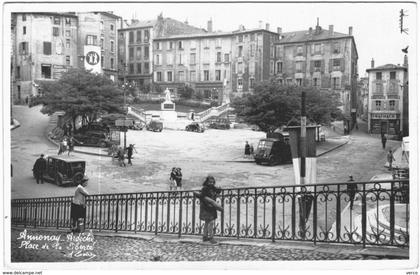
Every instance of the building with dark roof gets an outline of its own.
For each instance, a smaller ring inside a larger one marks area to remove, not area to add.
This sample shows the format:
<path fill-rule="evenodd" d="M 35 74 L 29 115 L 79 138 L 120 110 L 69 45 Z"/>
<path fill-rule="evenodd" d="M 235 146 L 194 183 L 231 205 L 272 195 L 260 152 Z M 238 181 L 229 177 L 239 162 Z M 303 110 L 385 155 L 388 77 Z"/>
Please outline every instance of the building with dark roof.
<path fill-rule="evenodd" d="M 311 86 L 321 90 L 330 90 L 334 91 L 340 95 L 342 106 L 341 108 L 346 117 L 345 123 L 349 130 L 352 128 L 356 118 L 357 102 L 356 95 L 358 55 L 353 35 L 353 30 L 350 26 L 347 34 L 336 32 L 334 30 L 334 26 L 330 25 L 328 29 L 324 29 L 318 24 L 313 28 L 303 31 L 281 33 L 279 41 L 275 42 L 275 61 L 270 64 L 270 75 L 276 79 L 280 84 L 287 85 Z"/>
<path fill-rule="evenodd" d="M 367 69 L 369 82 L 368 127 L 369 132 L 375 134 L 383 134 L 399 136 L 408 136 L 408 59 L 405 55 L 403 65 L 386 64 L 381 66 L 375 67 L 374 60 L 371 61 L 371 68 Z"/>

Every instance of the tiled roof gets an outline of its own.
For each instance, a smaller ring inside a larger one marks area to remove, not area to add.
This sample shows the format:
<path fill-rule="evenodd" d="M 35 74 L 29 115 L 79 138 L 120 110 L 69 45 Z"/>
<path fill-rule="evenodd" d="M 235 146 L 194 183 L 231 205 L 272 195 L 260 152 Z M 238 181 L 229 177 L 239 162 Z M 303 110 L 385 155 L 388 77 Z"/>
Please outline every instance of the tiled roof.
<path fill-rule="evenodd" d="M 269 32 L 273 34 L 277 34 L 278 33 L 271 32 L 264 29 L 256 28 L 258 29 L 240 30 L 242 31 L 235 30 L 237 31 L 225 32 L 220 31 L 212 32 L 208 32 L 204 31 L 203 33 L 194 33 L 187 34 L 183 33 L 178 35 L 168 35 L 161 37 L 158 38 L 160 39 L 168 39 L 183 38 L 185 39 L 199 37 L 211 37 L 226 36 L 235 35 L 243 33 L 247 33 L 260 31 L 264 31 Z"/>
<path fill-rule="evenodd" d="M 171 18 L 165 18 L 161 20 L 157 20 L 155 28 L 155 37 L 159 37 L 175 35 L 186 34 L 200 34 L 207 33 L 207 31 L 203 29 L 195 27 L 179 21 L 175 20 Z"/>
<path fill-rule="evenodd" d="M 382 70 L 399 69 L 408 69 L 404 66 L 397 65 L 391 64 L 386 64 L 384 65 L 372 68 L 367 69 L 366 71 L 378 70 Z"/>
<path fill-rule="evenodd" d="M 295 43 L 307 41 L 320 40 L 324 40 L 334 38 L 340 38 L 351 37 L 350 35 L 336 32 L 334 32 L 330 34 L 329 30 L 324 29 L 320 29 L 318 32 L 314 29 L 310 32 L 309 30 L 283 33 L 279 43 Z"/>

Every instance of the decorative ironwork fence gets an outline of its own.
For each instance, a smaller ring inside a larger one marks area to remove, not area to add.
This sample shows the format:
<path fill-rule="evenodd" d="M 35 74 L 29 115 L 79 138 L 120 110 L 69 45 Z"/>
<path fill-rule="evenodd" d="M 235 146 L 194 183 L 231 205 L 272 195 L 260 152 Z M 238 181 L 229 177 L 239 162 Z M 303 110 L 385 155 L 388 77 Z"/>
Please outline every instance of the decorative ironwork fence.
<path fill-rule="evenodd" d="M 409 247 L 409 179 L 365 182 L 353 182 L 358 185 L 351 208 L 351 193 L 347 188 L 347 183 L 337 183 L 297 186 L 252 187 L 224 189 L 216 201 L 225 209 L 218 214 L 214 229 L 216 236 L 225 237 L 300 241 L 359 244 L 364 245 L 380 245 Z M 182 235 L 198 235 L 202 233 L 203 223 L 199 218 L 200 200 L 193 195 L 193 190 L 177 191 L 109 194 L 87 196 L 87 215 L 85 223 L 87 229 L 121 231 L 163 233 Z M 70 208 L 72 197 L 54 197 L 50 198 L 20 199 L 12 199 L 12 224 L 18 226 L 70 228 Z"/>

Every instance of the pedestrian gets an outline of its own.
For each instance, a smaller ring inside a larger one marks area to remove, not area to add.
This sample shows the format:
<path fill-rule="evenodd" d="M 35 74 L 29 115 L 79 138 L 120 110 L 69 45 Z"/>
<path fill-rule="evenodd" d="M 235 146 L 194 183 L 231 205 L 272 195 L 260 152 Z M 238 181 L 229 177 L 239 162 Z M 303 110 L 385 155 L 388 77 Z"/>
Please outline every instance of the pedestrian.
<path fill-rule="evenodd" d="M 170 184 L 169 189 L 171 190 L 175 189 L 176 191 L 176 186 L 177 186 L 175 178 L 176 178 L 176 169 L 178 168 L 174 167 L 173 167 L 170 174 L 169 183 Z"/>
<path fill-rule="evenodd" d="M 382 134 L 381 140 L 382 142 L 383 149 L 385 149 L 386 145 L 387 139 L 385 135 L 386 134 Z"/>
<path fill-rule="evenodd" d="M 201 190 L 200 209 L 199 219 L 204 220 L 203 237 L 203 242 L 208 241 L 213 244 L 218 243 L 214 239 L 214 222 L 217 217 L 217 212 L 216 208 L 201 198 L 207 197 L 213 200 L 215 200 L 218 194 L 220 194 L 222 190 L 215 186 L 215 180 L 213 176 L 208 176 L 203 183 L 203 186 Z"/>
<path fill-rule="evenodd" d="M 254 154 L 254 148 L 252 144 L 250 146 L 250 155 L 253 156 Z"/>
<path fill-rule="evenodd" d="M 353 207 L 353 204 L 357 190 L 357 184 L 354 183 L 354 180 L 352 174 L 351 176 L 350 174 L 349 179 L 347 182 L 347 193 L 349 196 L 350 204 L 350 208 L 352 211 Z"/>
<path fill-rule="evenodd" d="M 176 185 L 176 189 L 178 190 L 182 189 L 182 176 L 181 167 L 180 169 L 179 167 L 175 169 L 175 178 L 174 178 Z"/>
<path fill-rule="evenodd" d="M 392 164 L 394 160 L 395 162 L 395 158 L 394 158 L 392 150 L 389 150 L 388 154 L 387 155 L 387 160 L 389 165 L 389 169 L 387 170 L 392 170 Z"/>
<path fill-rule="evenodd" d="M 43 175 L 47 167 L 47 162 L 44 158 L 44 154 L 41 154 L 39 158 L 36 161 L 33 167 L 33 172 L 36 179 L 37 184 L 41 183 L 42 185 L 44 182 L 44 180 Z"/>
<path fill-rule="evenodd" d="M 246 141 L 245 148 L 244 152 L 245 158 L 249 158 L 250 154 L 250 144 L 249 146 L 248 141 Z"/>
<path fill-rule="evenodd" d="M 134 147 L 134 144 L 130 144 L 128 148 L 127 149 L 127 154 L 128 164 L 132 165 L 131 159 L 133 154 L 133 150 L 137 152 Z"/>
<path fill-rule="evenodd" d="M 86 196 L 89 196 L 88 192 L 85 188 L 87 185 L 87 181 L 84 181 L 84 182 L 78 185 L 75 191 L 75 192 L 72 203 L 71 204 L 71 224 L 72 226 L 71 231 L 74 232 L 79 232 L 83 231 L 80 225 L 81 222 L 80 219 L 83 219 L 83 225 L 85 224 L 84 221 L 86 217 Z"/>
<path fill-rule="evenodd" d="M 70 153 L 74 151 L 74 149 L 75 141 L 73 137 L 70 137 L 68 140 L 68 155 L 70 155 Z"/>
<path fill-rule="evenodd" d="M 124 160 L 125 158 L 125 150 L 121 147 L 119 147 L 118 152 L 118 157 L 119 163 L 121 167 L 123 166 L 125 167 L 126 165 Z"/>

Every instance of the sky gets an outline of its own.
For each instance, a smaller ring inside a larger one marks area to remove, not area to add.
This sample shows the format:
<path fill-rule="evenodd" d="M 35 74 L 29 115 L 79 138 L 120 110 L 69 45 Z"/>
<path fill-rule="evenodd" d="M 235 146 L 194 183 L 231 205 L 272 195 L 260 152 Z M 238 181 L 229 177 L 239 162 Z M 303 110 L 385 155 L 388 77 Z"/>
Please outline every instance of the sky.
<path fill-rule="evenodd" d="M 359 76 L 363 77 L 370 66 L 372 57 L 375 61 L 375 67 L 389 63 L 398 64 L 403 64 L 403 56 L 402 49 L 409 45 L 409 60 L 413 61 L 417 29 L 416 28 L 416 4 L 403 2 L 397 3 L 301 3 L 297 2 L 293 3 L 225 3 L 221 2 L 205 3 L 150 3 L 132 2 L 120 3 L 104 2 L 92 4 L 75 3 L 61 4 L 27 4 L 20 6 L 13 6 L 13 10 L 60 11 L 79 11 L 98 10 L 111 11 L 127 20 L 134 18 L 141 20 L 155 19 L 161 12 L 164 17 L 169 17 L 183 22 L 187 19 L 190 25 L 206 28 L 208 19 L 213 19 L 213 30 L 230 31 L 238 29 L 239 25 L 243 25 L 247 28 L 257 28 L 261 20 L 264 25 L 269 22 L 271 31 L 277 31 L 277 27 L 281 27 L 284 32 L 306 30 L 310 27 L 315 27 L 318 18 L 321 26 L 325 29 L 330 25 L 334 25 L 334 31 L 347 34 L 349 25 L 353 27 L 353 32 L 359 56 Z M 400 33 L 399 26 L 399 12 L 403 8 L 409 16 L 404 18 L 405 27 L 409 29 L 409 34 Z"/>

